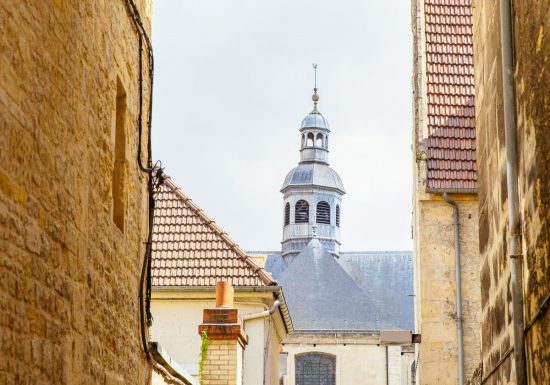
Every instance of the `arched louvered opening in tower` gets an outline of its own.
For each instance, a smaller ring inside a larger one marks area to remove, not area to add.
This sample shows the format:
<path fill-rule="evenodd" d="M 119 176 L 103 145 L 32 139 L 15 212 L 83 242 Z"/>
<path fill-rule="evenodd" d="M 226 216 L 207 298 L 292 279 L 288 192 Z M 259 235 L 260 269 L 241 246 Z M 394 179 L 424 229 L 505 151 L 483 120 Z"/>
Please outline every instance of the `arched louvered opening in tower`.
<path fill-rule="evenodd" d="M 295 208 L 295 223 L 308 223 L 309 221 L 309 205 L 307 201 L 303 200 L 300 200 L 296 203 Z"/>
<path fill-rule="evenodd" d="M 308 133 L 307 136 L 306 146 L 309 147 L 313 147 L 314 145 L 314 134 L 312 133 Z"/>
<path fill-rule="evenodd" d="M 335 220 L 337 228 L 338 227 L 340 227 L 340 207 L 338 204 L 336 207 L 336 216 Z"/>
<path fill-rule="evenodd" d="M 317 204 L 317 209 L 316 222 L 320 224 L 330 224 L 330 206 L 327 202 L 323 201 L 322 201 Z"/>
<path fill-rule="evenodd" d="M 306 138 L 305 134 L 302 134 L 301 145 L 303 147 L 307 146 L 306 145 Z"/>
<path fill-rule="evenodd" d="M 289 225 L 290 221 L 290 204 L 287 202 L 285 206 L 284 217 L 284 226 L 285 226 Z"/>
<path fill-rule="evenodd" d="M 323 147 L 323 135 L 319 133 L 318 133 L 316 137 L 316 141 L 315 146 L 318 147 Z"/>

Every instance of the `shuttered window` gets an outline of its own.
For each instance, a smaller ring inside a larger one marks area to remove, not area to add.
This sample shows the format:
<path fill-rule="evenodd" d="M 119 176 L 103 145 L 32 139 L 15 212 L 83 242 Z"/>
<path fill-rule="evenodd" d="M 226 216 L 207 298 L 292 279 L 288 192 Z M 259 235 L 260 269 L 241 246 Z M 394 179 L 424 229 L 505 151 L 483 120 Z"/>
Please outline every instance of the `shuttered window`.
<path fill-rule="evenodd" d="M 284 217 L 284 226 L 289 225 L 290 221 L 290 204 L 288 203 L 287 202 L 285 206 Z"/>
<path fill-rule="evenodd" d="M 296 203 L 295 208 L 295 223 L 308 223 L 309 221 L 309 205 L 307 201 L 303 200 L 300 200 Z"/>
<path fill-rule="evenodd" d="M 335 371 L 336 357 L 330 354 L 316 353 L 306 353 L 295 356 L 296 376 L 296 385 L 335 385 Z"/>
<path fill-rule="evenodd" d="M 326 201 L 322 201 L 317 204 L 316 218 L 316 222 L 320 224 L 330 224 L 330 206 Z"/>
<path fill-rule="evenodd" d="M 336 207 L 336 215 L 335 222 L 337 227 L 340 227 L 340 207 L 338 204 Z"/>

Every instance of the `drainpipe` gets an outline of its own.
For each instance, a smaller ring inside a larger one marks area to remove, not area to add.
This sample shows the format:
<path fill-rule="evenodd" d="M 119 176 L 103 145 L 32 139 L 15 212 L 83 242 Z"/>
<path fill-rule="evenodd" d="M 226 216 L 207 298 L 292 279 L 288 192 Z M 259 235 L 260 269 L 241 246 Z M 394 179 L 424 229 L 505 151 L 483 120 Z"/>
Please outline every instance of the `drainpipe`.
<path fill-rule="evenodd" d="M 244 315 L 242 316 L 242 320 L 245 321 L 253 319 L 262 318 L 266 317 L 275 313 L 280 304 L 280 300 L 276 300 L 271 308 L 260 312 Z"/>
<path fill-rule="evenodd" d="M 242 317 L 243 323 L 249 320 L 253 319 L 264 318 L 273 314 L 274 314 L 280 305 L 280 300 L 275 300 L 271 308 L 260 312 L 244 315 Z M 266 372 L 267 360 L 269 352 L 268 353 L 269 345 L 269 336 L 266 340 L 264 348 L 264 352 L 263 375 L 263 384 L 266 385 Z"/>
<path fill-rule="evenodd" d="M 509 254 L 511 261 L 511 291 L 513 312 L 514 348 L 514 355 L 516 378 L 516 385 L 527 385 L 524 336 L 523 302 L 522 283 L 522 258 L 521 235 L 519 208 L 518 180 L 516 111 L 515 98 L 514 67 L 511 4 L 511 0 L 500 0 L 502 77 L 503 81 L 503 97 L 507 177 L 508 218 L 510 235 L 509 242 Z"/>
<path fill-rule="evenodd" d="M 456 291 L 456 302 L 457 316 L 456 321 L 457 325 L 458 359 L 458 371 L 459 385 L 464 385 L 464 368 L 463 345 L 463 329 L 462 304 L 461 281 L 461 255 L 459 239 L 459 209 L 457 203 L 449 197 L 448 193 L 444 192 L 442 196 L 445 201 L 453 207 L 454 244 L 455 258 L 455 269 Z"/>

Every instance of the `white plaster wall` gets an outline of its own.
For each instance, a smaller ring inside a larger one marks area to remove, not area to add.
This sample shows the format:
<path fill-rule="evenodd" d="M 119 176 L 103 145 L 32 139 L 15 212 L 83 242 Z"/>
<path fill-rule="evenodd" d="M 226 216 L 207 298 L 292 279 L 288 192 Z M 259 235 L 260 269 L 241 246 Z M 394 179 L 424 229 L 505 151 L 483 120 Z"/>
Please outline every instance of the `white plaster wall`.
<path fill-rule="evenodd" d="M 401 381 L 401 385 L 412 385 L 413 383 L 412 369 L 412 365 L 415 359 L 415 355 L 414 351 L 410 351 L 401 355 L 401 370 L 402 376 Z"/>
<path fill-rule="evenodd" d="M 154 320 L 151 329 L 151 340 L 159 342 L 172 358 L 176 362 L 189 371 L 194 376 L 198 375 L 198 364 L 201 341 L 198 331 L 198 325 L 202 323 L 203 309 L 215 307 L 215 302 L 208 300 L 176 300 L 154 299 L 150 305 Z M 243 385 L 249 385 L 263 384 L 263 362 L 265 337 L 264 332 L 264 319 L 248 320 L 245 325 L 245 330 L 250 341 L 244 350 Z M 241 315 L 258 312 L 266 309 L 259 303 L 254 305 L 240 304 L 235 305 Z M 273 358 L 278 361 L 279 357 Z"/>
<path fill-rule="evenodd" d="M 266 368 L 266 385 L 279 385 L 280 369 L 280 359 L 281 343 L 281 339 L 276 330 L 276 329 L 270 326 L 269 322 L 266 322 L 266 328 L 268 331 L 271 327 L 271 333 L 268 333 L 266 337 L 269 336 L 269 343 L 267 348 L 268 354 Z"/>

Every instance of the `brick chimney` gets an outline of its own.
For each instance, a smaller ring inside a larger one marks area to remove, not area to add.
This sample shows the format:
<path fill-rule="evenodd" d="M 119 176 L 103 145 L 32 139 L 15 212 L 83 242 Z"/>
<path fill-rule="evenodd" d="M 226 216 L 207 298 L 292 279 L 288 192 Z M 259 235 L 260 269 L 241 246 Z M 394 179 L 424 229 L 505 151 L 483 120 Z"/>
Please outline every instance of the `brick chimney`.
<path fill-rule="evenodd" d="M 247 343 L 247 336 L 243 329 L 242 321 L 238 314 L 238 310 L 233 308 L 233 300 L 234 290 L 230 282 L 220 281 L 216 285 L 216 309 L 203 309 L 203 322 L 198 329 L 199 335 L 205 332 L 210 341 L 207 350 L 205 359 L 202 364 L 201 385 L 241 385 L 242 381 L 243 351 Z"/>

